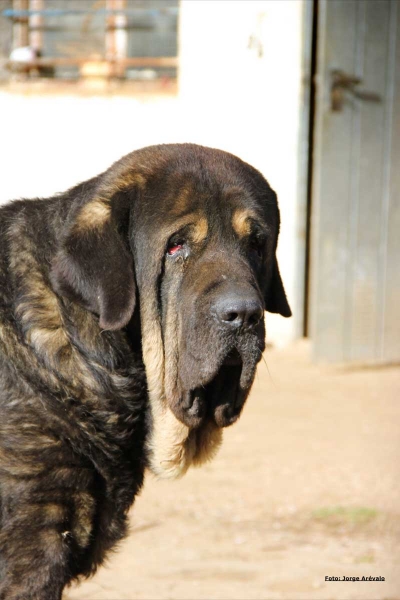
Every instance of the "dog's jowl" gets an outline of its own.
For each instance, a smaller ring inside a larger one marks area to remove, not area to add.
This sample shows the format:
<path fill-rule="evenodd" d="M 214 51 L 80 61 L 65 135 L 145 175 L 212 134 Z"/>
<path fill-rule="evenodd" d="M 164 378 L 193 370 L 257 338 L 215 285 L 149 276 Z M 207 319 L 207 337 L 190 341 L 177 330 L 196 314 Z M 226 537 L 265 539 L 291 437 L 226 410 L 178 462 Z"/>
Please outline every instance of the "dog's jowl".
<path fill-rule="evenodd" d="M 14 201 L 0 209 L 0 600 L 60 600 L 64 586 L 80 575 L 92 575 L 107 553 L 126 532 L 126 514 L 142 484 L 146 467 L 160 477 L 179 477 L 190 467 L 211 459 L 221 442 L 223 428 L 238 419 L 251 387 L 264 346 L 264 310 L 291 316 L 276 261 L 279 215 L 276 196 L 260 173 L 229 153 L 189 144 L 148 147 L 127 155 L 102 174 L 52 198 Z"/>

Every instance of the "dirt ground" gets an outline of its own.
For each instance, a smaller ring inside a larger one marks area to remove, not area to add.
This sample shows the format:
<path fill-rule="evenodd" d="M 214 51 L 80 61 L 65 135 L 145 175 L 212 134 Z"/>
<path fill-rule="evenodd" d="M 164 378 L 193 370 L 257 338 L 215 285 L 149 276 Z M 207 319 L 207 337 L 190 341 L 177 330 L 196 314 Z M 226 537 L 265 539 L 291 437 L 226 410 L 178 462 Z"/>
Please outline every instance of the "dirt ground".
<path fill-rule="evenodd" d="M 214 462 L 198 470 L 192 470 L 180 481 L 157 481 L 149 475 L 144 488 L 131 513 L 131 534 L 94 578 L 68 590 L 64 600 L 153 600 L 157 599 L 206 600 L 290 600 L 399 600 L 400 591 L 400 367 L 375 368 L 318 366 L 310 362 L 308 343 L 302 342 L 284 350 L 268 350 L 265 355 L 268 367 L 261 363 L 255 385 L 239 423 L 225 432 L 224 444 Z M 326 581 L 327 577 L 383 577 L 386 581 Z"/>

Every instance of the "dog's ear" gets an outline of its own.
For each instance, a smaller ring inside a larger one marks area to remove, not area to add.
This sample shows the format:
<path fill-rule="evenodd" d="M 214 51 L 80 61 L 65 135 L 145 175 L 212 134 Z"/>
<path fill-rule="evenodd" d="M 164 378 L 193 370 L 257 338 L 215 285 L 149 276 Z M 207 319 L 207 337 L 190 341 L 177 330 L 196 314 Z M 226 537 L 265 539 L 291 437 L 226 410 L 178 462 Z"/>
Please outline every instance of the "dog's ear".
<path fill-rule="evenodd" d="M 273 256 L 272 265 L 269 272 L 268 283 L 264 299 L 265 305 L 265 310 L 272 313 L 277 313 L 285 317 L 291 317 L 292 313 L 286 295 L 280 273 L 276 255 L 278 239 L 280 227 L 280 214 L 276 192 L 267 184 L 267 189 L 266 194 L 267 204 L 271 207 L 273 206 L 270 216 L 275 223 L 277 233 L 273 249 Z"/>
<path fill-rule="evenodd" d="M 62 237 L 59 249 L 53 261 L 51 272 L 52 284 L 58 293 L 82 304 L 90 311 L 100 316 L 99 325 L 104 330 L 119 330 L 128 323 L 134 311 L 136 295 L 136 288 L 134 276 L 133 258 L 129 248 L 128 236 L 129 222 L 129 205 L 122 191 L 108 201 L 103 199 L 90 199 L 73 210 Z"/>
<path fill-rule="evenodd" d="M 290 307 L 288 303 L 280 274 L 276 256 L 274 256 L 271 275 L 269 285 L 266 291 L 265 298 L 265 310 L 272 313 L 278 313 L 285 317 L 290 317 L 292 314 Z"/>

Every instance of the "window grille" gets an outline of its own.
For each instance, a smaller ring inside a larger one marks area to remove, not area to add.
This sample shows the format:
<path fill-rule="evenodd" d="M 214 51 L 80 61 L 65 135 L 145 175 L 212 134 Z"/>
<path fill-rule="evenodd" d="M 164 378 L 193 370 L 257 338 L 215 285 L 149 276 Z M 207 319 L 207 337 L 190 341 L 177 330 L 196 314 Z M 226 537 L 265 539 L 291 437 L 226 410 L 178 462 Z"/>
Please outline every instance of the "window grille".
<path fill-rule="evenodd" d="M 61 79 L 76 79 L 87 76 L 135 80 L 147 80 L 165 78 L 175 79 L 177 74 L 177 34 L 179 10 L 179 0 L 15 0 L 5 3 L 8 7 L 1 9 L 2 30 L 6 19 L 12 31 L 7 67 L 10 71 L 27 77 L 55 77 Z"/>

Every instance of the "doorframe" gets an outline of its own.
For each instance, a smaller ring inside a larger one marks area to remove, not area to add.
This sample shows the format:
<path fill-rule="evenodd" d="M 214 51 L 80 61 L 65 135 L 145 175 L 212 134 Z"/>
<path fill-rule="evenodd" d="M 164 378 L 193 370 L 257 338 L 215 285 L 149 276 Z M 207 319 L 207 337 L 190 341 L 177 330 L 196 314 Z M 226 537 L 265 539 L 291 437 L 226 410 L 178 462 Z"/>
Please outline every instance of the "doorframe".
<path fill-rule="evenodd" d="M 301 96 L 299 122 L 298 149 L 298 168 L 296 222 L 296 261 L 295 270 L 296 274 L 295 291 L 295 296 L 293 304 L 293 312 L 295 316 L 295 338 L 309 337 L 310 333 L 310 271 L 311 249 L 311 219 L 312 189 L 313 139 L 314 135 L 315 115 L 316 83 L 315 79 L 317 55 L 317 25 L 319 0 L 303 0 L 302 33 L 301 80 Z"/>
<path fill-rule="evenodd" d="M 311 261 L 313 194 L 313 176 L 315 140 L 314 139 L 316 120 L 317 86 L 318 46 L 318 29 L 319 7 L 319 0 L 312 0 L 309 2 L 305 0 L 311 14 L 307 14 L 307 18 L 311 29 L 308 33 L 311 39 L 310 42 L 311 46 L 307 58 L 310 70 L 309 81 L 308 127 L 307 140 L 307 163 L 306 167 L 307 171 L 306 208 L 306 230 L 304 278 L 304 303 L 303 326 L 303 333 L 304 337 L 311 337 Z"/>

